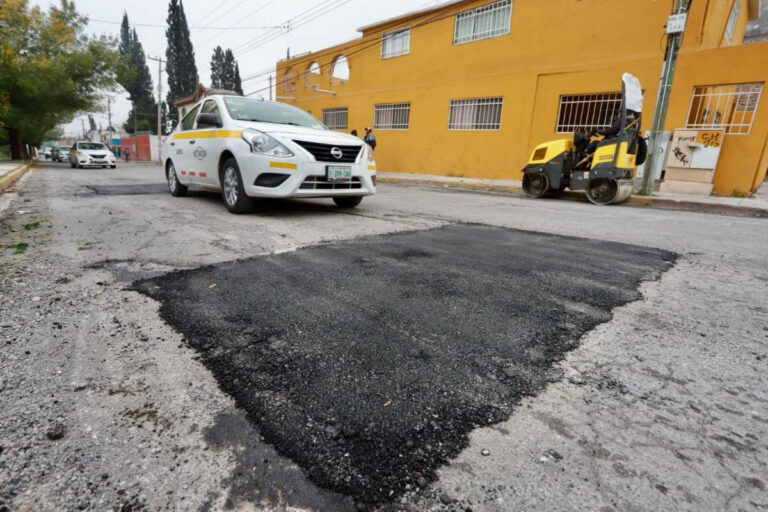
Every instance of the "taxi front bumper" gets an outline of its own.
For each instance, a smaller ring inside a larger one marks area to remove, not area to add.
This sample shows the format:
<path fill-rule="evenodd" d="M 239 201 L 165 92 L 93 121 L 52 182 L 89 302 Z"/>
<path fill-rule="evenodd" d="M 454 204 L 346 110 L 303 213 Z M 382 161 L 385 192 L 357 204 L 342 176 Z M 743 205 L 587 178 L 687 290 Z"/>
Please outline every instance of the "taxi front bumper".
<path fill-rule="evenodd" d="M 351 180 L 331 181 L 327 179 L 327 167 L 332 163 L 270 160 L 266 161 L 261 155 L 251 155 L 238 161 L 246 195 L 250 197 L 271 197 L 275 198 L 296 197 L 320 197 L 365 196 L 376 194 L 376 167 L 372 162 L 348 164 L 338 164 L 343 167 L 349 167 L 351 171 Z"/>

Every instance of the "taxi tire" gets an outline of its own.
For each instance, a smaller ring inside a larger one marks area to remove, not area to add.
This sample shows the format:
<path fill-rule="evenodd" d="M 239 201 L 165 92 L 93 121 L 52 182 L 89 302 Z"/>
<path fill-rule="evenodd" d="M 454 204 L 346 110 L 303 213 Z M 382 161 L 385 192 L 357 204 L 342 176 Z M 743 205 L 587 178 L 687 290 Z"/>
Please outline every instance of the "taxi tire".
<path fill-rule="evenodd" d="M 242 214 L 250 212 L 253 207 L 253 200 L 245 194 L 242 177 L 237 163 L 234 158 L 228 158 L 222 165 L 220 173 L 220 180 L 222 192 L 222 199 L 229 212 L 235 214 Z M 225 186 L 226 173 L 229 169 L 233 169 L 236 180 L 237 196 L 234 204 L 230 205 L 226 198 L 227 193 Z"/>
<path fill-rule="evenodd" d="M 333 197 L 333 200 L 337 207 L 343 209 L 353 208 L 359 205 L 363 201 L 363 196 L 342 196 L 340 197 Z"/>
<path fill-rule="evenodd" d="M 172 162 L 169 162 L 166 169 L 166 176 L 170 194 L 174 197 L 182 197 L 187 196 L 188 188 L 179 182 L 178 177 L 175 172 L 175 167 Z M 175 182 L 176 186 L 173 190 L 170 185 L 170 173 L 173 172 L 175 177 Z"/>

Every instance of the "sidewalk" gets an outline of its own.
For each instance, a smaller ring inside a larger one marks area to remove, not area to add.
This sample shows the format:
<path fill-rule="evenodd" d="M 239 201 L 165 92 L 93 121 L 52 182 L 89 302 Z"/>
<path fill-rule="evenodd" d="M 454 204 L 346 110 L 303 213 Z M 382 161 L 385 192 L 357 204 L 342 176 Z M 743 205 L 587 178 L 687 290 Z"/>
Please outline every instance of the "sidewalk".
<path fill-rule="evenodd" d="M 19 160 L 12 160 L 10 161 L 0 161 L 0 193 L 1 193 L 8 188 L 24 174 L 35 162 L 26 162 Z"/>
<path fill-rule="evenodd" d="M 768 218 L 768 195 L 767 186 L 763 186 L 754 196 L 749 198 L 706 196 L 657 192 L 651 197 L 632 195 L 627 202 L 631 204 L 661 208 L 718 213 L 724 213 Z M 504 180 L 456 177 L 439 175 L 378 172 L 377 181 L 387 183 L 405 183 L 431 185 L 511 193 L 522 196 L 522 182 L 518 180 Z M 582 192 L 567 191 L 562 194 L 566 198 L 587 200 Z"/>

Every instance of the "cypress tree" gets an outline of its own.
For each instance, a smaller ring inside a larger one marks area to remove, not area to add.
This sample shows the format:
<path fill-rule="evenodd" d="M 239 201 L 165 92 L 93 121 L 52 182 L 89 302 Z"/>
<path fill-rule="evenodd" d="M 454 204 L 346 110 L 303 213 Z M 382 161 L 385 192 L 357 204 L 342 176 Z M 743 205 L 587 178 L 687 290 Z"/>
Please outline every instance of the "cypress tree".
<path fill-rule="evenodd" d="M 242 86 L 238 64 L 231 49 L 227 49 L 225 53 L 219 45 L 214 50 L 211 62 L 211 73 L 212 87 L 229 90 L 242 94 Z"/>
<path fill-rule="evenodd" d="M 239 66 L 237 62 L 235 62 L 234 81 L 234 91 L 243 96 L 242 82 L 239 69 Z"/>
<path fill-rule="evenodd" d="M 220 45 L 214 49 L 211 61 L 211 87 L 220 89 L 226 87 L 224 86 L 226 75 L 224 57 L 224 52 Z"/>
<path fill-rule="evenodd" d="M 167 43 L 166 56 L 167 62 L 166 66 L 169 89 L 166 100 L 168 104 L 168 120 L 174 127 L 178 122 L 178 111 L 174 104 L 174 100 L 194 93 L 199 81 L 194 52 L 190 37 L 189 29 L 181 0 L 170 0 L 167 21 L 168 27 L 166 31 Z"/>
<path fill-rule="evenodd" d="M 127 14 L 124 13 L 121 28 L 121 35 L 118 49 L 124 65 L 128 67 L 128 72 L 120 79 L 120 83 L 126 90 L 132 103 L 132 108 L 125 126 L 126 130 L 133 134 L 134 128 L 138 129 L 140 123 L 144 131 L 148 129 L 156 134 L 157 128 L 157 104 L 155 100 L 152 79 L 146 60 L 146 56 L 135 29 L 131 29 Z"/>

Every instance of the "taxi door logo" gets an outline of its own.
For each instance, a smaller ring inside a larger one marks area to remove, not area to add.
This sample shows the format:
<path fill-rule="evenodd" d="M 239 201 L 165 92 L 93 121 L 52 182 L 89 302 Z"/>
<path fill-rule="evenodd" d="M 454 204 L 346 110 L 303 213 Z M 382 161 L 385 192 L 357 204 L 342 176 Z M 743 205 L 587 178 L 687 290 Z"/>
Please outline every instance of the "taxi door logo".
<path fill-rule="evenodd" d="M 207 151 L 202 148 L 203 147 L 199 147 L 197 148 L 196 148 L 193 154 L 198 160 L 203 160 L 207 155 Z"/>

